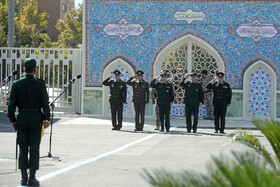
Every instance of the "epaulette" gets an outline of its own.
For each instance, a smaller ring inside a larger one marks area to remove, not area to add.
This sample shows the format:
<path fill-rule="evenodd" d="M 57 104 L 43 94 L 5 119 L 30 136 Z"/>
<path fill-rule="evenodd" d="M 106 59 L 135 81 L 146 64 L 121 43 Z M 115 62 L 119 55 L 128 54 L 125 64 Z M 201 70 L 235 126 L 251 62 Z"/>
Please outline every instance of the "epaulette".
<path fill-rule="evenodd" d="M 45 80 L 41 79 L 36 79 L 39 81 L 41 81 L 45 83 Z"/>

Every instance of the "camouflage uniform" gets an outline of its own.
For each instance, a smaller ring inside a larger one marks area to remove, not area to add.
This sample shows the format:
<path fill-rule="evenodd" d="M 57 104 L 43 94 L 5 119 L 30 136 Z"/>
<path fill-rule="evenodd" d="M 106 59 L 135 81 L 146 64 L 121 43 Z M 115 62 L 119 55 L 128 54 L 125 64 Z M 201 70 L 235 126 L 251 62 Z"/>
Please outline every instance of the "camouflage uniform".
<path fill-rule="evenodd" d="M 213 119 L 213 97 L 212 92 L 211 90 L 206 88 L 207 84 L 212 80 L 212 76 L 208 74 L 207 74 L 205 78 L 202 79 L 202 88 L 204 95 L 204 102 L 206 106 L 207 115 L 207 119 Z"/>

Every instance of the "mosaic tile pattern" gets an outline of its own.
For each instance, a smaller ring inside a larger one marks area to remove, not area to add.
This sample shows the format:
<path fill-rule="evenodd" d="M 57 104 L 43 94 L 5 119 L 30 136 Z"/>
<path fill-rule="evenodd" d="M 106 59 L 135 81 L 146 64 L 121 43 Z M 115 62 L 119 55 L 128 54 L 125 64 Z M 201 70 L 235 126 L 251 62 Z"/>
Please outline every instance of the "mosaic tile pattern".
<path fill-rule="evenodd" d="M 161 3 L 144 1 L 146 3 L 133 2 L 119 3 L 107 1 L 99 2 L 88 0 L 86 4 L 86 81 L 85 83 L 86 87 L 101 86 L 104 63 L 110 63 L 107 61 L 116 55 L 126 58 L 132 64 L 134 69 L 140 69 L 145 71 L 148 81 L 150 81 L 153 75 L 153 65 L 158 54 L 162 49 L 175 40 L 188 34 L 191 34 L 205 41 L 215 49 L 217 50 L 225 64 L 228 82 L 231 84 L 232 88 L 242 88 L 242 78 L 245 68 L 242 68 L 244 64 L 249 64 L 262 58 L 275 69 L 278 76 L 277 81 L 278 89 L 279 85 L 280 52 L 279 54 L 280 42 L 279 33 L 273 39 L 254 41 L 250 38 L 240 38 L 235 32 L 238 25 L 245 23 L 251 23 L 256 19 L 263 23 L 276 24 L 277 31 L 279 32 L 280 8 L 279 3 L 270 4 L 268 3 L 237 3 L 209 2 L 205 3 L 201 2 L 190 1 L 190 3 L 161 1 Z M 117 37 L 109 37 L 103 32 L 103 28 L 109 23 L 118 23 L 122 18 L 126 19 L 128 23 L 134 23 L 143 25 L 144 32 L 140 36 L 134 37 L 129 37 L 123 40 Z M 194 21 L 190 24 L 185 21 L 178 21 L 174 18 L 174 14 L 178 11 L 186 11 L 190 9 L 195 12 L 203 12 L 206 16 L 203 21 Z"/>
<path fill-rule="evenodd" d="M 250 78 L 249 95 L 249 103 L 250 107 L 249 108 L 249 115 L 270 115 L 271 110 L 270 107 L 271 86 L 271 80 L 270 76 L 264 69 L 260 68 L 258 68 L 255 72 L 251 74 Z"/>
<path fill-rule="evenodd" d="M 121 73 L 121 80 L 125 81 L 125 82 L 130 78 L 130 74 L 129 73 L 123 66 L 119 65 L 118 65 L 116 69 L 118 69 Z M 129 110 L 129 101 L 130 91 L 128 86 L 127 89 L 127 96 L 126 103 L 123 107 L 123 111 L 124 111 L 128 112 Z M 113 73 L 114 70 L 115 72 L 115 68 L 111 73 L 111 75 L 115 75 Z"/>
<path fill-rule="evenodd" d="M 185 115 L 185 107 L 183 106 L 171 106 L 170 116 L 175 117 L 184 117 Z M 199 117 L 203 118 L 207 116 L 206 108 L 204 107 L 200 107 L 199 110 Z"/>

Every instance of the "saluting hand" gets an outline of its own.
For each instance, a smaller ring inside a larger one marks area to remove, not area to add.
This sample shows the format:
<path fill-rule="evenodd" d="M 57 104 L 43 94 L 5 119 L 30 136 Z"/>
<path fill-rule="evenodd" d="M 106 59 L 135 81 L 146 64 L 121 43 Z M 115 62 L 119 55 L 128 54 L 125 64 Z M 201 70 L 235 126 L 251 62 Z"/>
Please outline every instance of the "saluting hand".
<path fill-rule="evenodd" d="M 110 75 L 109 78 L 111 79 L 113 76 L 114 75 Z"/>
<path fill-rule="evenodd" d="M 185 79 L 189 78 L 190 76 L 190 74 L 186 74 Z"/>
<path fill-rule="evenodd" d="M 15 129 L 13 130 L 17 131 L 16 124 L 16 122 L 12 123 L 11 122 L 11 126 Z"/>
<path fill-rule="evenodd" d="M 136 75 L 131 78 L 136 78 L 138 76 Z"/>

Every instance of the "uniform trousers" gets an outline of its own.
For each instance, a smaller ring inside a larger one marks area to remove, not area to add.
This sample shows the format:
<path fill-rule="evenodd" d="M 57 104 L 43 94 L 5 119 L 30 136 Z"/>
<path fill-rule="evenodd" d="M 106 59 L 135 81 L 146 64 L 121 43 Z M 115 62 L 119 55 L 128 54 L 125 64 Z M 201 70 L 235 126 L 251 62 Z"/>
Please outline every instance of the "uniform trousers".
<path fill-rule="evenodd" d="M 156 122 L 156 128 L 158 128 L 159 129 L 161 125 L 160 119 L 159 116 L 159 108 L 157 103 L 156 102 L 155 108 Z"/>
<path fill-rule="evenodd" d="M 209 93 L 205 93 L 204 96 L 204 102 L 206 106 L 207 117 L 209 118 L 213 118 L 213 98 L 211 92 Z"/>
<path fill-rule="evenodd" d="M 17 127 L 17 141 L 19 145 L 19 169 L 25 169 L 30 168 L 30 169 L 35 171 L 39 169 L 39 155 L 40 151 L 41 133 L 41 128 L 39 123 L 38 125 L 35 129 L 33 125 L 20 125 L 25 127 Z M 29 154 L 29 160 L 28 157 L 28 152 Z"/>
<path fill-rule="evenodd" d="M 224 132 L 225 126 L 225 119 L 227 108 L 227 104 L 216 104 L 215 102 L 214 107 L 214 113 L 215 121 L 214 119 L 215 129 L 216 131 L 220 130 L 220 132 Z"/>
<path fill-rule="evenodd" d="M 193 131 L 196 132 L 197 128 L 198 121 L 199 105 L 185 105 L 186 122 L 187 130 L 187 131 L 191 131 L 192 124 L 190 123 L 192 123 L 191 118 L 192 114 L 194 116 L 193 125 Z"/>
<path fill-rule="evenodd" d="M 123 110 L 123 104 L 117 104 L 113 103 L 113 105 L 111 102 L 111 112 L 112 124 L 114 128 L 121 129 L 122 127 Z M 116 118 L 116 116 L 118 120 L 118 124 Z"/>
<path fill-rule="evenodd" d="M 135 129 L 139 130 L 143 130 L 144 125 L 145 111 L 145 103 L 134 103 L 135 115 Z M 141 122 L 139 122 L 139 116 L 141 116 Z"/>
<path fill-rule="evenodd" d="M 166 105 L 158 104 L 159 110 L 159 114 L 161 125 L 161 131 L 164 131 L 164 125 L 167 132 L 168 130 L 169 132 L 170 126 L 170 111 L 171 107 L 170 105 Z"/>

